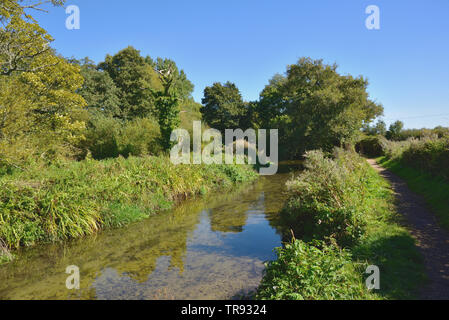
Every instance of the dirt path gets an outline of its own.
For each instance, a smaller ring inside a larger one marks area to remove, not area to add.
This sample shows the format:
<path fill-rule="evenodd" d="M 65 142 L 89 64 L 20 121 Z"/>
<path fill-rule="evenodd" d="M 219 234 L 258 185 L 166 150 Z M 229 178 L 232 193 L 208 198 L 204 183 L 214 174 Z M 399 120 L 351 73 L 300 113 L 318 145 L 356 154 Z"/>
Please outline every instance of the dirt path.
<path fill-rule="evenodd" d="M 405 216 L 408 223 L 409 229 L 417 241 L 417 244 L 424 258 L 429 281 L 428 285 L 421 290 L 420 295 L 420 299 L 429 299 L 444 300 L 449 299 L 449 233 L 440 228 L 434 215 L 427 207 L 422 197 L 412 192 L 403 180 L 384 168 L 378 165 L 374 159 L 367 162 L 382 176 L 390 182 L 396 194 L 398 201 L 398 211 Z"/>

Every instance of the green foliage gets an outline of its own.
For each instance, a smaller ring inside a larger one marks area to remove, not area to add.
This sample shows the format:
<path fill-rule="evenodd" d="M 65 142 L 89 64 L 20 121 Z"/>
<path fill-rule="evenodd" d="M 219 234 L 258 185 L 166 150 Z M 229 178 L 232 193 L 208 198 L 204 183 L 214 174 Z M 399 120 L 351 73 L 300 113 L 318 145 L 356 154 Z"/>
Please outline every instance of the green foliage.
<path fill-rule="evenodd" d="M 76 157 L 80 151 L 75 147 L 84 139 L 83 133 L 87 116 L 84 99 L 77 92 L 83 82 L 79 67 L 68 63 L 51 49 L 50 44 L 53 40 L 26 11 L 32 9 L 38 9 L 41 2 L 29 1 L 26 6 L 20 1 L 1 1 L 0 12 L 0 19 L 3 25 L 0 29 L 0 150 L 0 170 L 6 172 L 14 168 L 19 169 L 37 161 L 51 161 L 58 158 Z M 61 5 L 64 1 L 51 1 L 56 5 Z"/>
<path fill-rule="evenodd" d="M 205 121 L 213 128 L 223 132 L 228 129 L 240 128 L 240 125 L 245 114 L 245 106 L 241 94 L 236 85 L 230 82 L 226 82 L 223 86 L 221 83 L 215 83 L 210 87 L 206 87 L 204 91 L 204 98 L 202 99 L 203 107 L 201 108 L 201 112 Z"/>
<path fill-rule="evenodd" d="M 439 139 L 434 138 L 422 139 L 418 142 L 410 144 L 412 145 L 402 153 L 401 162 L 416 169 L 434 176 L 441 177 L 449 182 L 449 136 L 446 137 Z"/>
<path fill-rule="evenodd" d="M 186 75 L 184 71 L 179 69 L 174 61 L 170 59 L 166 59 L 158 58 L 154 61 L 149 57 L 146 58 L 147 63 L 151 64 L 156 71 L 161 75 L 164 74 L 165 79 L 161 79 L 164 88 L 168 88 L 168 92 L 166 94 L 178 97 L 182 101 L 186 101 L 192 99 L 191 95 L 194 89 L 194 85 L 188 80 Z M 169 71 L 169 74 L 166 72 Z"/>
<path fill-rule="evenodd" d="M 449 182 L 437 175 L 433 176 L 427 173 L 422 172 L 419 167 L 418 169 L 408 165 L 404 165 L 399 159 L 388 159 L 387 156 L 379 159 L 380 164 L 387 168 L 399 176 L 406 181 L 411 190 L 423 196 L 428 204 L 432 207 L 433 212 L 437 215 L 439 222 L 445 229 L 449 230 Z M 444 167 L 441 170 L 448 168 Z"/>
<path fill-rule="evenodd" d="M 266 271 L 257 295 L 257 299 L 282 300 L 344 300 L 367 299 L 376 299 L 375 295 L 369 292 L 358 274 L 360 270 L 352 262 L 350 253 L 322 243 L 309 244 L 299 240 L 295 240 L 283 248 L 276 249 L 278 260 L 268 263 Z"/>
<path fill-rule="evenodd" d="M 156 72 L 151 65 L 147 63 L 145 59 L 141 56 L 139 51 L 130 46 L 122 50 L 113 56 L 107 55 L 105 61 L 98 65 L 98 69 L 107 72 L 117 88 L 121 91 L 119 91 L 121 114 L 122 119 L 132 119 L 136 117 L 145 117 L 155 114 L 155 103 L 153 95 L 155 91 L 162 90 L 162 86 Z"/>
<path fill-rule="evenodd" d="M 39 242 L 66 240 L 94 233 L 105 227 L 115 227 L 147 217 L 162 209 L 168 209 L 179 200 L 218 188 L 234 186 L 235 182 L 252 181 L 258 176 L 250 166 L 238 166 L 230 171 L 228 166 L 215 165 L 187 166 L 175 166 L 165 157 L 131 157 L 127 159 L 121 158 L 101 161 L 89 160 L 78 162 L 59 162 L 47 167 L 30 167 L 28 171 L 0 177 L 0 239 L 10 248 L 32 245 Z"/>
<path fill-rule="evenodd" d="M 337 66 L 326 65 L 320 60 L 313 60 L 309 58 L 301 58 L 296 65 L 289 65 L 285 76 L 277 75 L 262 92 L 258 110 L 259 116 L 264 126 L 279 128 L 280 144 L 280 149 L 284 157 L 293 158 L 300 158 L 306 150 L 321 149 L 329 152 L 336 146 L 352 145 L 357 141 L 360 134 L 360 129 L 383 112 L 383 108 L 369 99 L 367 89 L 368 81 L 361 77 L 356 78 L 340 75 L 337 71 Z"/>
<path fill-rule="evenodd" d="M 128 121 L 124 121 L 113 118 L 99 117 L 91 119 L 91 124 L 86 133 L 86 140 L 83 146 L 86 150 L 91 152 L 93 158 L 98 160 L 110 158 L 115 158 L 119 156 L 127 157 L 132 156 L 159 155 L 162 151 L 160 144 L 160 133 L 158 124 L 153 118 L 139 118 Z"/>
<path fill-rule="evenodd" d="M 284 249 L 278 249 L 278 259 L 268 265 L 262 284 L 258 291 L 258 299 L 309 299 L 313 300 L 332 299 L 409 299 L 415 296 L 416 290 L 425 280 L 423 261 L 410 234 L 400 223 L 401 218 L 395 210 L 395 198 L 389 185 L 371 168 L 354 154 L 337 154 L 334 160 L 324 158 L 320 151 L 309 154 L 306 172 L 290 182 L 290 199 L 283 214 L 289 218 L 293 226 L 304 226 L 303 222 L 299 221 L 295 224 L 294 218 L 303 220 L 304 216 L 298 203 L 308 210 L 315 210 L 316 218 L 311 211 L 305 218 L 315 222 L 315 226 L 311 225 L 309 236 L 286 245 Z M 363 286 L 366 277 L 365 270 L 368 265 L 379 266 L 381 274 L 381 291 L 368 292 Z M 354 196 L 355 205 L 347 210 L 362 214 L 355 216 L 355 220 L 347 219 L 345 223 L 334 223 L 341 220 L 341 213 L 331 207 L 331 204 L 343 203 L 351 207 L 347 200 Z M 343 230 L 353 231 L 361 222 L 361 233 L 344 232 L 342 237 L 335 237 Z M 320 243 L 313 237 L 331 239 Z M 341 189 L 350 195 L 341 195 L 335 191 Z M 325 175 L 329 175 L 329 185 L 323 182 Z M 363 198 L 355 195 L 357 191 L 363 192 Z M 339 249 L 341 244 L 347 244 L 346 250 Z M 351 238 L 350 244 L 340 239 Z M 299 190 L 301 185 L 304 191 Z"/>
<path fill-rule="evenodd" d="M 371 171 L 365 169 L 367 164 L 355 154 L 338 151 L 336 159 L 327 158 L 320 150 L 306 153 L 304 165 L 305 169 L 299 176 L 289 181 L 288 186 L 289 199 L 286 207 L 281 214 L 283 219 L 287 223 L 297 236 L 307 240 L 315 239 L 324 240 L 332 238 L 341 246 L 348 246 L 354 244 L 361 236 L 365 229 L 366 222 L 364 218 L 365 214 L 369 210 L 367 182 L 370 178 Z"/>
<path fill-rule="evenodd" d="M 411 139 L 404 141 L 387 141 L 384 145 L 384 155 L 389 159 L 397 161 L 403 165 L 413 168 L 417 170 L 449 181 L 449 136 L 445 136 L 441 138 L 433 136 L 417 139 Z"/>
<path fill-rule="evenodd" d="M 386 137 L 387 139 L 397 141 L 401 139 L 401 133 L 403 129 L 404 125 L 404 123 L 400 121 L 397 121 L 390 125 L 389 129 L 386 134 Z"/>
<path fill-rule="evenodd" d="M 22 0 L 0 0 L 0 21 L 3 25 L 0 29 L 0 76 L 9 76 L 24 72 L 32 72 L 41 71 L 55 65 L 54 55 L 52 50 L 49 46 L 53 39 L 33 18 L 27 10 L 34 9 L 39 11 L 42 2 L 36 1 L 29 1 L 24 5 Z M 56 6 L 62 5 L 66 1 L 60 0 L 51 0 L 52 4 Z"/>
<path fill-rule="evenodd" d="M 386 142 L 384 137 L 382 136 L 377 135 L 375 136 L 366 136 L 361 139 L 356 145 L 356 151 L 368 157 L 373 158 L 378 157 L 384 154 L 384 147 Z"/>
<path fill-rule="evenodd" d="M 173 142 L 170 140 L 172 132 L 178 127 L 180 123 L 179 112 L 179 99 L 175 96 L 170 96 L 158 95 L 156 102 L 158 110 L 158 121 L 160 129 L 161 134 L 162 148 L 167 151 L 171 148 Z"/>
<path fill-rule="evenodd" d="M 85 100 L 90 114 L 94 116 L 102 116 L 118 118 L 123 118 L 121 107 L 120 91 L 116 86 L 114 82 L 107 72 L 97 70 L 95 63 L 87 58 L 81 61 L 71 61 L 72 63 L 81 64 L 81 73 L 84 78 L 84 82 L 82 88 L 80 88 L 78 92 Z"/>
<path fill-rule="evenodd" d="M 381 120 L 380 120 L 375 124 L 377 125 L 372 126 L 366 123 L 362 130 L 365 133 L 372 136 L 383 136 L 385 137 L 387 133 L 387 130 L 385 122 Z"/>

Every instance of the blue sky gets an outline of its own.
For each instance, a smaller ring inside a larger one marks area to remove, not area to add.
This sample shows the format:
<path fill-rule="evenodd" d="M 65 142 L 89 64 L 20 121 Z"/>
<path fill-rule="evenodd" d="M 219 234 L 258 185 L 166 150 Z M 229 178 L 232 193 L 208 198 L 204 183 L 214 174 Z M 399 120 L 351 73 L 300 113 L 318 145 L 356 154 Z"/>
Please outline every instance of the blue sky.
<path fill-rule="evenodd" d="M 146 55 L 172 58 L 195 85 L 194 98 L 200 103 L 204 88 L 214 82 L 232 81 L 236 83 L 246 100 L 257 100 L 260 92 L 274 74 L 285 72 L 287 65 L 295 63 L 303 55 L 339 65 L 339 71 L 344 74 L 363 75 L 370 80 L 369 92 L 372 98 L 385 106 L 385 120 L 388 124 L 397 119 L 404 121 L 407 127 L 433 127 L 439 125 L 449 126 L 449 0 L 416 1 L 412 0 L 313 0 L 302 1 L 264 0 L 229 0 L 225 1 L 207 0 L 174 1 L 134 0 L 122 1 L 112 0 L 68 0 L 67 5 L 78 5 L 81 13 L 81 30 L 67 30 L 65 26 L 66 14 L 64 8 L 51 8 L 49 14 L 34 14 L 41 24 L 56 39 L 53 45 L 63 56 L 80 58 L 87 56 L 97 62 L 102 61 L 107 53 L 112 54 L 131 44 Z M 368 30 L 365 26 L 365 8 L 369 5 L 377 5 L 380 9 L 380 30 Z"/>

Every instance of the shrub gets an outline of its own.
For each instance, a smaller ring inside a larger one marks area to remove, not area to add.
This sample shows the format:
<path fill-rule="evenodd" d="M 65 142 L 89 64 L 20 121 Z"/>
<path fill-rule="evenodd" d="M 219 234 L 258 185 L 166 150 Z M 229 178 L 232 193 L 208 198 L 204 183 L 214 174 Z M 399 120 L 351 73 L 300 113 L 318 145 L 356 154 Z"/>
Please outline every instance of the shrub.
<path fill-rule="evenodd" d="M 283 248 L 277 248 L 277 260 L 268 263 L 265 274 L 257 294 L 257 299 L 284 300 L 322 300 L 361 299 L 374 298 L 374 295 L 370 294 L 360 277 L 361 270 L 355 270 L 355 266 L 352 262 L 350 252 L 338 249 L 334 246 L 317 242 L 312 245 L 299 240 L 295 240 Z"/>
<path fill-rule="evenodd" d="M 421 139 L 410 139 L 406 141 L 397 142 L 385 141 L 384 144 L 385 155 L 389 160 L 397 161 L 401 164 L 411 167 L 425 173 L 448 180 L 449 180 L 449 136 L 444 136 L 440 138 L 436 135 L 432 135 Z"/>
<path fill-rule="evenodd" d="M 104 117 L 99 116 L 93 119 L 90 127 L 87 131 L 86 137 L 85 148 L 90 151 L 94 159 L 100 160 L 122 156 L 126 158 L 132 156 L 159 155 L 163 151 L 160 142 L 160 131 L 157 122 L 151 118 L 139 118 L 129 121 L 125 121 L 117 119 Z"/>
<path fill-rule="evenodd" d="M 412 144 L 403 152 L 401 160 L 403 163 L 421 171 L 435 176 L 439 176 L 449 181 L 449 137 L 439 139 L 434 137 L 420 140 L 419 143 Z"/>
<path fill-rule="evenodd" d="M 320 151 L 309 152 L 306 156 L 305 171 L 288 182 L 289 201 L 280 215 L 302 241 L 296 240 L 282 248 L 277 249 L 277 260 L 268 263 L 264 277 L 256 295 L 261 299 L 412 299 L 418 287 L 422 286 L 424 279 L 424 268 L 423 261 L 415 245 L 415 241 L 407 230 L 398 223 L 403 220 L 395 210 L 394 195 L 388 183 L 382 178 L 360 157 L 354 153 L 337 150 L 332 158 L 328 158 Z M 381 289 L 370 293 L 364 285 L 367 276 L 365 272 L 368 265 L 378 266 L 381 272 Z"/>
<path fill-rule="evenodd" d="M 299 176 L 294 178 L 287 183 L 289 198 L 286 206 L 280 215 L 285 223 L 290 226 L 297 236 L 307 240 L 314 239 L 325 239 L 334 238 L 339 245 L 347 246 L 353 244 L 361 235 L 365 226 L 364 215 L 368 209 L 366 201 L 367 187 L 370 171 L 366 169 L 367 164 L 355 153 L 344 152 L 338 151 L 335 159 L 328 158 L 320 151 L 311 151 L 306 154 L 305 169 Z"/>
<path fill-rule="evenodd" d="M 155 120 L 150 118 L 138 118 L 129 122 L 123 127 L 117 140 L 118 140 L 119 151 L 124 157 L 133 156 L 156 155 L 161 154 L 162 150 L 160 142 L 160 133 L 159 126 Z"/>

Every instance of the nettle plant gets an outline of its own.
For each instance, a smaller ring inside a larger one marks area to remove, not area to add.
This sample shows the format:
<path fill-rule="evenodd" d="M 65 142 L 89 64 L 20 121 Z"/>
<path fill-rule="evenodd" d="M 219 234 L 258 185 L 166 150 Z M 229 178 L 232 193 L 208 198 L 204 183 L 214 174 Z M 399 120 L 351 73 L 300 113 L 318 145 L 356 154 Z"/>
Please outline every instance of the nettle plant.
<path fill-rule="evenodd" d="M 297 236 L 307 240 L 317 239 L 322 240 L 333 238 L 341 246 L 349 246 L 358 240 L 363 233 L 366 224 L 364 218 L 366 210 L 369 210 L 366 197 L 367 191 L 367 175 L 369 171 L 363 169 L 366 164 L 355 154 L 344 152 L 336 151 L 335 158 L 326 157 L 322 151 L 311 151 L 306 154 L 305 169 L 300 175 L 290 180 L 287 185 L 290 197 L 286 207 L 282 213 L 282 217 L 292 229 Z"/>

